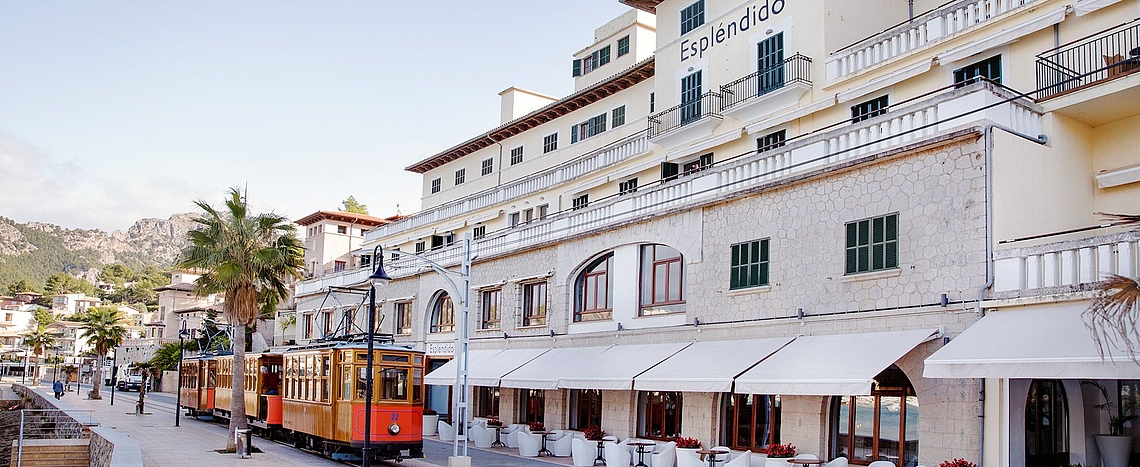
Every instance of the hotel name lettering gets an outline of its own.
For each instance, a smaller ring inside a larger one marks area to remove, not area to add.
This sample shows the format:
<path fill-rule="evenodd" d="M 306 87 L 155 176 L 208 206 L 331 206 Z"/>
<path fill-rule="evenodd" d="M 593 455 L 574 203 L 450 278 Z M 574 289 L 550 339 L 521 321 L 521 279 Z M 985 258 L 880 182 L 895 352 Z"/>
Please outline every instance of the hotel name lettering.
<path fill-rule="evenodd" d="M 730 20 L 727 23 L 723 21 L 715 25 L 710 23 L 706 34 L 696 38 L 683 40 L 680 45 L 680 58 L 682 62 L 690 58 L 696 57 L 701 58 L 706 51 L 755 27 L 781 13 L 785 7 L 785 0 L 765 0 L 743 8 L 743 14 L 738 17 L 734 14 L 729 16 Z"/>

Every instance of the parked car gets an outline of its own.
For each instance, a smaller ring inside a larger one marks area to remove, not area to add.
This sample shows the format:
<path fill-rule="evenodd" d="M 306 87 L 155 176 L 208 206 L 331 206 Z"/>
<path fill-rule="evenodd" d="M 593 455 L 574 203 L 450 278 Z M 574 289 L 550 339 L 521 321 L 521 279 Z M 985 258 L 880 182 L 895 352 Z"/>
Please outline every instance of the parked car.
<path fill-rule="evenodd" d="M 142 375 L 128 375 L 123 378 L 119 379 L 117 385 L 117 389 L 123 391 L 139 391 L 142 383 Z"/>

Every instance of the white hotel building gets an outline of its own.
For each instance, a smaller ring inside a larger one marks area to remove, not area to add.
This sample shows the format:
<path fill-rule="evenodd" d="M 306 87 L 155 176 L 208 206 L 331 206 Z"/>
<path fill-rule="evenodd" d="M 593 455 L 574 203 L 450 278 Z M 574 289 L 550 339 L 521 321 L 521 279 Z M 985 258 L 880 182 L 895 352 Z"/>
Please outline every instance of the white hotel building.
<path fill-rule="evenodd" d="M 595 30 L 593 42 L 573 55 L 574 93 L 560 99 L 513 87 L 502 92 L 502 124 L 406 168 L 423 176 L 423 211 L 367 231 L 359 255 L 383 245 L 386 269 L 396 279 L 377 293 L 385 333 L 428 352 L 434 369 L 453 357 L 458 326 L 470 326 L 474 416 L 496 415 L 506 422 L 541 421 L 551 429 L 599 426 L 618 437 L 696 437 L 707 447 L 720 445 L 763 452 L 770 443 L 793 443 L 799 451 L 864 465 L 879 459 L 907 467 L 963 457 L 987 466 L 1046 466 L 1105 463 L 1092 435 L 1108 432 L 1108 413 L 1095 409 L 1102 396 L 1082 380 L 1099 380 L 1114 398 L 1140 397 L 1140 367 L 1117 354 L 1103 361 L 1079 317 L 1105 273 L 1140 274 L 1140 234 L 1104 224 L 1097 212 L 1140 213 L 1140 3 L 1136 0 L 664 0 L 625 0 L 634 9 Z M 459 305 L 440 276 L 398 251 L 417 252 L 451 268 L 459 265 L 465 235 L 472 235 L 470 321 L 457 322 Z M 357 285 L 372 271 L 364 266 L 299 283 L 298 314 L 341 313 L 323 298 L 329 286 Z M 450 364 L 428 377 L 428 404 L 446 415 L 454 367 Z M 300 340 L 322 337 L 317 326 Z"/>

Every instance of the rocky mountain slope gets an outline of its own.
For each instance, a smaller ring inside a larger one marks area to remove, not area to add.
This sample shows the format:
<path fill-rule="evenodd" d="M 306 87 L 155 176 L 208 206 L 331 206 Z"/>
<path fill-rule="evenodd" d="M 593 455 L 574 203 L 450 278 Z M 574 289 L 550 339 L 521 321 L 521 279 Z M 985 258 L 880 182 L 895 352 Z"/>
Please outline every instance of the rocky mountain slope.
<path fill-rule="evenodd" d="M 0 216 L 0 288 L 21 279 L 40 284 L 50 275 L 61 271 L 77 274 L 115 262 L 121 262 L 136 270 L 152 264 L 166 270 L 172 265 L 178 253 L 186 245 L 186 232 L 194 227 L 190 214 L 176 214 L 167 219 L 141 219 L 125 231 L 117 230 L 109 234 L 101 230 L 69 229 L 60 226 L 38 222 L 18 223 Z"/>

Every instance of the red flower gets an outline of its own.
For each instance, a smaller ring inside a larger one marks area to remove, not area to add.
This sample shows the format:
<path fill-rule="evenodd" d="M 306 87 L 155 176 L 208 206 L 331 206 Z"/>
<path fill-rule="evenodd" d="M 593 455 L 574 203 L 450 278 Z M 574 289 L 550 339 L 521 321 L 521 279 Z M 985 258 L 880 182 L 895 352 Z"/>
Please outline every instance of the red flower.
<path fill-rule="evenodd" d="M 961 458 L 956 458 L 949 461 L 943 461 L 939 467 L 978 467 L 978 465 Z"/>
<path fill-rule="evenodd" d="M 678 437 L 674 439 L 678 448 L 701 448 L 701 442 L 695 438 L 687 437 Z"/>
<path fill-rule="evenodd" d="M 796 447 L 789 443 L 785 444 L 771 444 L 767 449 L 767 457 L 772 458 L 790 458 L 795 456 L 796 452 Z"/>
<path fill-rule="evenodd" d="M 586 439 L 595 441 L 600 440 L 604 437 L 607 433 L 598 426 L 589 426 L 583 431 Z"/>

